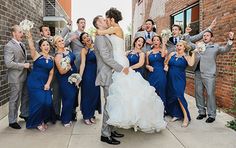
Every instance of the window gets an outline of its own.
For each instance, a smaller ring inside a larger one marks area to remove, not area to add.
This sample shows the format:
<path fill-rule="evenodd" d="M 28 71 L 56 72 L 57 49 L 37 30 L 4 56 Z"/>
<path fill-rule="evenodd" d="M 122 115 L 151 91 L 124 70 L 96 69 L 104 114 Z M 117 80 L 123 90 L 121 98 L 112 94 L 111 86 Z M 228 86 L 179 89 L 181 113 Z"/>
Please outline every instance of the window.
<path fill-rule="evenodd" d="M 171 16 L 171 27 L 174 24 L 180 25 L 181 26 L 183 31 L 184 31 L 187 26 L 188 26 L 189 24 L 192 29 L 192 30 L 190 34 L 191 35 L 198 34 L 199 32 L 199 4 L 197 3 L 195 4 L 193 4 L 193 5 L 182 10 L 177 12 Z"/>
<path fill-rule="evenodd" d="M 190 35 L 194 35 L 199 33 L 199 3 L 196 3 L 182 10 L 175 13 L 176 14 L 171 15 L 171 27 L 174 24 L 180 25 L 181 26 L 183 31 L 185 31 L 185 28 L 189 25 L 192 30 L 190 33 Z M 193 69 L 190 67 L 189 67 L 186 69 L 187 73 L 194 73 Z"/>

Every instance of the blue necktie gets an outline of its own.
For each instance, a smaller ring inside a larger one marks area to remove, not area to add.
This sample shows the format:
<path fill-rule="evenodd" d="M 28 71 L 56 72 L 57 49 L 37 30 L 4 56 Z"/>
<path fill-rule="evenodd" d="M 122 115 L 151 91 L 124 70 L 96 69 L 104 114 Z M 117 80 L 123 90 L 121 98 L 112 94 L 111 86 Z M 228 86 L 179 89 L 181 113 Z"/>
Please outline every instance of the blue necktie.
<path fill-rule="evenodd" d="M 150 36 L 150 32 L 148 32 L 147 38 L 150 39 L 151 37 Z"/>
<path fill-rule="evenodd" d="M 174 45 L 178 44 L 177 43 L 177 39 L 178 38 L 174 37 Z"/>

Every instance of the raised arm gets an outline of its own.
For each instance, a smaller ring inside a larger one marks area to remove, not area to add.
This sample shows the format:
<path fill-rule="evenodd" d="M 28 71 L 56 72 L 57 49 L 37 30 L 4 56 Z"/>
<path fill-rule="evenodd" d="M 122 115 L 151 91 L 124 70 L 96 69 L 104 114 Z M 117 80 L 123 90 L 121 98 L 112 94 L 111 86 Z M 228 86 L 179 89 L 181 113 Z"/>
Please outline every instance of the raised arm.
<path fill-rule="evenodd" d="M 168 40 L 167 39 L 163 39 L 162 49 L 161 54 L 162 57 L 166 57 L 166 56 L 168 53 L 167 46 L 166 45 Z"/>
<path fill-rule="evenodd" d="M 36 49 L 34 45 L 34 43 L 31 32 L 30 31 L 26 33 L 26 34 L 28 41 L 30 52 L 31 56 L 34 62 L 39 56 L 39 54 Z"/>
<path fill-rule="evenodd" d="M 130 68 L 134 70 L 135 69 L 137 69 L 143 66 L 145 61 L 145 55 L 142 51 L 140 54 L 139 52 L 139 62 L 131 66 Z"/>
<path fill-rule="evenodd" d="M 97 36 L 95 40 L 95 46 L 96 50 L 98 50 L 101 57 L 104 62 L 113 69 L 118 72 L 121 72 L 123 68 L 123 66 L 116 62 L 113 58 L 113 57 L 109 51 L 111 49 L 108 49 L 107 44 L 108 41 L 104 39 L 106 37 L 104 36 Z"/>
<path fill-rule="evenodd" d="M 228 52 L 229 52 L 232 47 L 234 38 L 234 33 L 233 32 L 229 32 L 229 39 L 225 47 L 221 46 L 219 47 L 218 52 L 218 53 L 222 54 Z"/>
<path fill-rule="evenodd" d="M 195 51 L 194 53 L 193 51 L 192 56 L 186 55 L 185 58 L 186 59 L 189 66 L 193 66 L 195 62 Z"/>

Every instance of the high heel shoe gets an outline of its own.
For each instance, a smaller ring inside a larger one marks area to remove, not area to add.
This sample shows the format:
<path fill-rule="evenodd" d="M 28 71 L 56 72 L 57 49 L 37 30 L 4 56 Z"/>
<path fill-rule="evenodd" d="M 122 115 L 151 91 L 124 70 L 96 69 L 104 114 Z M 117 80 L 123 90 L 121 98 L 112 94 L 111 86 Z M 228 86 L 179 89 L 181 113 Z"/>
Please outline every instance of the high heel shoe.
<path fill-rule="evenodd" d="M 41 125 L 37 126 L 37 129 L 42 132 L 44 132 L 46 129 L 42 126 L 44 125 Z"/>
<path fill-rule="evenodd" d="M 84 122 L 86 125 L 91 125 L 92 124 L 89 119 L 85 119 Z"/>
<path fill-rule="evenodd" d="M 43 126 L 45 130 L 49 127 L 48 126 L 46 123 L 42 123 L 42 127 Z"/>
<path fill-rule="evenodd" d="M 174 116 L 171 120 L 171 122 L 175 122 L 175 121 L 179 120 L 179 118 L 175 117 Z"/>
<path fill-rule="evenodd" d="M 72 121 L 68 122 L 70 123 L 64 124 L 64 127 L 71 127 L 72 125 Z"/>
<path fill-rule="evenodd" d="M 189 123 L 188 119 L 187 121 L 183 121 L 182 125 L 180 126 L 186 128 L 189 124 Z"/>
<path fill-rule="evenodd" d="M 94 118 L 91 118 L 90 121 L 91 123 L 96 124 L 96 122 Z"/>

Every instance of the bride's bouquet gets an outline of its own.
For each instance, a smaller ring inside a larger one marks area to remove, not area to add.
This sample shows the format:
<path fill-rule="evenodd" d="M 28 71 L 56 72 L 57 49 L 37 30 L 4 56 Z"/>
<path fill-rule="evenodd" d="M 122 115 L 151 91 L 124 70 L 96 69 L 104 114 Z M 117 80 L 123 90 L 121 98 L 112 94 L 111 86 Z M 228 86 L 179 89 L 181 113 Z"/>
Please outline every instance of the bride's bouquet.
<path fill-rule="evenodd" d="M 68 79 L 68 82 L 72 84 L 74 83 L 77 87 L 78 88 L 79 88 L 79 84 L 82 79 L 80 75 L 77 73 L 72 74 Z"/>
<path fill-rule="evenodd" d="M 69 57 L 67 56 L 63 58 L 62 58 L 60 62 L 61 67 L 64 69 L 68 69 L 69 67 L 70 61 L 71 61 Z"/>
<path fill-rule="evenodd" d="M 33 22 L 26 19 L 22 21 L 22 23 L 21 21 L 19 25 L 23 30 L 24 32 L 28 32 L 29 30 L 33 28 L 34 24 Z"/>
<path fill-rule="evenodd" d="M 167 39 L 168 40 L 172 35 L 172 31 L 171 33 L 170 29 L 163 29 L 161 32 L 161 37 Z"/>

